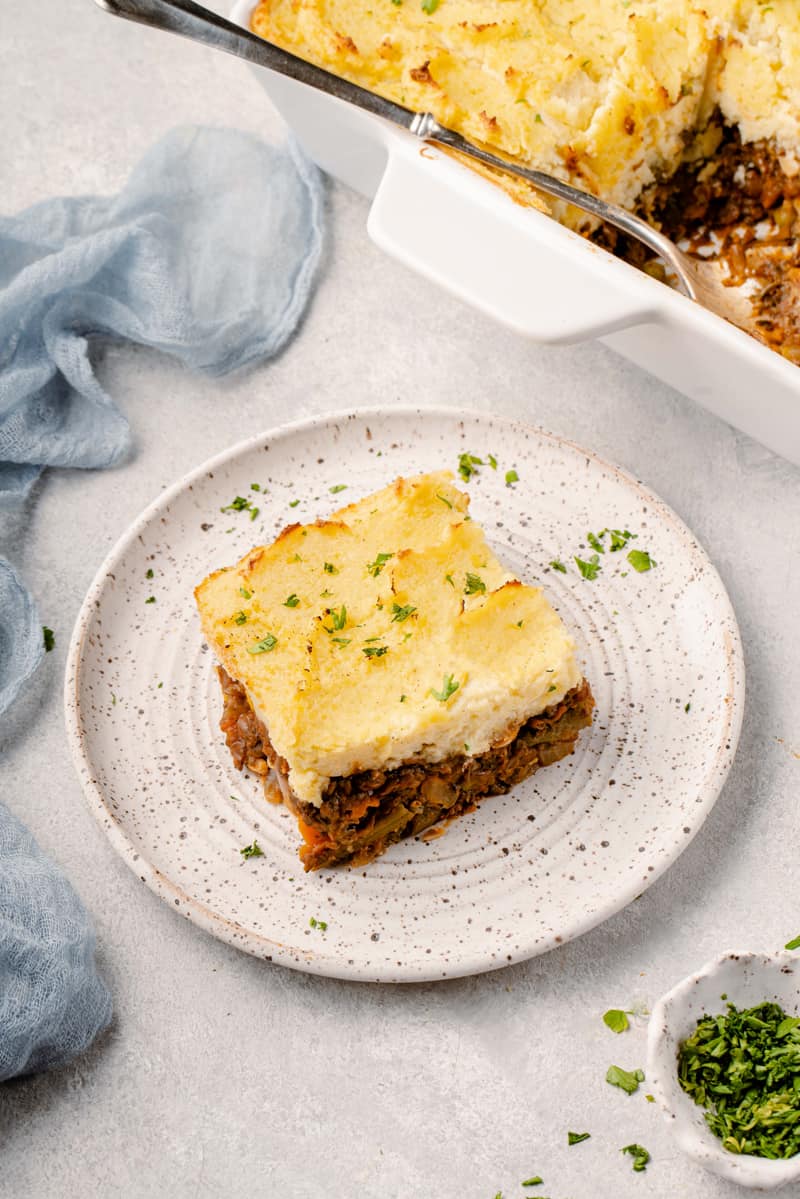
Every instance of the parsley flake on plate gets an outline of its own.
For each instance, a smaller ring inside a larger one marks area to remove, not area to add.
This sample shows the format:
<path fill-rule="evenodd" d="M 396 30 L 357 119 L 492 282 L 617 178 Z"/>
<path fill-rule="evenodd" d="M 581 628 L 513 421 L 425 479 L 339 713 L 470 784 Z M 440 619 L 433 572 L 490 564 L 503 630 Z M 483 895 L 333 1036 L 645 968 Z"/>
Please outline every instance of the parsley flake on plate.
<path fill-rule="evenodd" d="M 522 1181 L 521 1186 L 526 1187 L 541 1185 L 543 1181 L 542 1177 L 537 1175 L 530 1178 L 526 1180 Z"/>
<path fill-rule="evenodd" d="M 148 579 L 152 579 L 154 576 L 154 572 L 152 568 L 149 568 L 146 572 L 146 573 L 145 577 Z"/>
<path fill-rule="evenodd" d="M 465 481 L 469 481 L 473 474 L 478 473 L 476 467 L 484 465 L 483 461 L 480 457 L 464 452 L 459 455 L 459 459 L 458 472 Z M 434 6 L 431 12 L 438 6 L 438 0 Z M 424 4 L 423 0 L 423 10 L 426 11 Z"/>
<path fill-rule="evenodd" d="M 587 1132 L 581 1133 L 570 1132 L 568 1134 L 568 1145 L 572 1146 L 591 1138 L 591 1134 Z"/>
<path fill-rule="evenodd" d="M 561 561 L 557 559 L 552 559 L 549 564 L 551 568 L 561 573 L 567 573 L 567 569 L 565 565 Z"/>
<path fill-rule="evenodd" d="M 55 636 L 53 630 L 46 626 L 42 626 L 43 641 L 45 652 L 51 652 L 55 646 Z"/>
<path fill-rule="evenodd" d="M 295 593 L 291 593 L 283 603 L 283 606 L 290 608 L 296 608 L 300 603 L 299 598 Z"/>
<path fill-rule="evenodd" d="M 590 581 L 596 579 L 597 575 L 602 568 L 599 563 L 599 556 L 595 553 L 587 562 L 574 555 L 574 560 L 582 577 Z"/>
<path fill-rule="evenodd" d="M 518 473 L 513 469 L 510 470 L 505 473 L 505 480 L 506 486 L 510 487 L 519 480 Z"/>
<path fill-rule="evenodd" d="M 309 921 L 310 928 L 318 929 L 324 933 L 327 929 L 328 925 L 326 921 L 320 920 L 312 916 Z"/>
<path fill-rule="evenodd" d="M 153 604 L 157 601 L 156 600 L 154 596 L 149 596 L 145 601 L 146 604 Z"/>
<path fill-rule="evenodd" d="M 254 838 L 252 844 L 246 846 L 239 850 L 242 857 L 246 860 L 255 857 L 264 856 L 262 850 Z"/>
<path fill-rule="evenodd" d="M 627 554 L 627 560 L 637 572 L 642 573 L 648 571 L 658 564 L 650 556 L 648 552 L 634 549 Z"/>
<path fill-rule="evenodd" d="M 337 494 L 341 492 L 346 489 L 348 485 L 344 484 L 337 484 L 330 487 L 329 490 L 331 494 Z"/>
<path fill-rule="evenodd" d="M 785 944 L 784 948 L 787 950 L 792 951 L 800 948 L 800 936 L 797 936 Z"/>
<path fill-rule="evenodd" d="M 587 540 L 591 548 L 600 553 L 605 553 L 604 547 L 598 536 L 590 531 L 587 535 Z M 602 537 L 602 532 L 599 537 Z"/>
<path fill-rule="evenodd" d="M 299 498 L 297 498 L 289 502 L 289 506 L 290 508 L 294 508 L 299 505 L 300 502 Z"/>
<path fill-rule="evenodd" d="M 639 1083 L 645 1079 L 645 1074 L 640 1068 L 633 1071 L 627 1071 L 615 1065 L 609 1067 L 606 1076 L 606 1081 L 610 1084 L 616 1086 L 625 1091 L 629 1095 L 634 1093 L 639 1088 Z"/>

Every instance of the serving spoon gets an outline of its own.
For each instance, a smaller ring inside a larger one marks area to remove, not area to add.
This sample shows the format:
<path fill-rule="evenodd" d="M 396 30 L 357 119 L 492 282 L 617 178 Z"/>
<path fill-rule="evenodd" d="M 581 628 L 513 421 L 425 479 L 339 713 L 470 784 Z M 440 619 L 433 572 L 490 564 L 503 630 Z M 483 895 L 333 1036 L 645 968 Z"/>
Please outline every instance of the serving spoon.
<path fill-rule="evenodd" d="M 749 324 L 749 303 L 738 288 L 724 286 L 720 265 L 691 257 L 660 232 L 634 214 L 536 169 L 529 168 L 487 149 L 440 125 L 430 112 L 418 113 L 323 69 L 263 39 L 190 0 L 95 0 L 99 7 L 116 16 L 187 37 L 293 79 L 397 124 L 422 140 L 447 147 L 495 169 L 522 178 L 540 192 L 567 203 L 638 240 L 655 253 L 675 276 L 677 289 L 692 300 L 740 326 Z"/>

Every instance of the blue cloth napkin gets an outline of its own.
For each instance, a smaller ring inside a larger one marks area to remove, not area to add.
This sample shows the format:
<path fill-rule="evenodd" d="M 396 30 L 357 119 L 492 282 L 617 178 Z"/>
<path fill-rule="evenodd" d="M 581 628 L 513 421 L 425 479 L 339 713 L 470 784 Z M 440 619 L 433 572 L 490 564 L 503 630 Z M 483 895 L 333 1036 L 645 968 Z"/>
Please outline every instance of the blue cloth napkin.
<path fill-rule="evenodd" d="M 110 994 L 97 973 L 94 961 L 94 936 L 85 910 L 69 882 L 41 851 L 28 831 L 5 809 L 0 807 L 0 1081 L 62 1064 L 84 1050 L 111 1021 L 112 1007 Z"/>
<path fill-rule="evenodd" d="M 120 338 L 158 349 L 207 374 L 219 375 L 277 354 L 294 332 L 307 303 L 322 252 L 323 198 L 320 176 L 291 142 L 275 148 L 250 135 L 233 130 L 185 127 L 173 130 L 145 155 L 118 196 L 50 199 L 14 217 L 0 218 L 0 509 L 21 506 L 44 466 L 103 467 L 118 463 L 130 448 L 129 426 L 94 376 L 88 347 L 93 334 Z M 110 1020 L 111 1000 L 94 967 L 94 935 L 87 915 L 72 888 L 20 824 L 0 804 L 0 1079 L 62 1063 L 83 1049 Z M 0 716 L 14 700 L 44 653 L 41 622 L 34 601 L 10 564 L 0 556 Z"/>

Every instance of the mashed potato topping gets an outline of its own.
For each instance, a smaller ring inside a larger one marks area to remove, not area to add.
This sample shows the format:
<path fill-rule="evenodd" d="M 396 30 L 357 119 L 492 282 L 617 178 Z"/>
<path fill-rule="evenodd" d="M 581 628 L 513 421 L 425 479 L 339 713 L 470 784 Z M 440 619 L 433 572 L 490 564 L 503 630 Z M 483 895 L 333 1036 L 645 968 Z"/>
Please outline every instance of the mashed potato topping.
<path fill-rule="evenodd" d="M 418 111 L 430 111 L 443 125 L 630 208 L 648 185 L 673 174 L 686 154 L 705 154 L 710 145 L 701 139 L 714 112 L 739 129 L 743 142 L 768 139 L 793 160 L 800 141 L 800 4 L 791 0 L 565 0 L 261 0 L 251 20 L 254 32 L 332 71 Z M 508 189 L 524 200 L 525 184 L 508 184 Z"/>

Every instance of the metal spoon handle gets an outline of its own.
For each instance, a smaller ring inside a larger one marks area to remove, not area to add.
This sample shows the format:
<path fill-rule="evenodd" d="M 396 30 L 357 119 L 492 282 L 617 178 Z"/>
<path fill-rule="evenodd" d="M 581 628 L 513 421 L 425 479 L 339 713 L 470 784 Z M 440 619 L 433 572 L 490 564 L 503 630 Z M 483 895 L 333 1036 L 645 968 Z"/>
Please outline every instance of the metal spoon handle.
<path fill-rule="evenodd" d="M 641 241 L 671 265 L 677 276 L 682 291 L 692 299 L 698 298 L 681 251 L 673 243 L 641 219 L 621 208 L 575 188 L 552 176 L 524 166 L 478 146 L 439 124 L 430 113 L 417 113 L 310 63 L 230 22 L 191 0 L 95 0 L 99 6 L 113 15 L 178 34 L 267 68 L 347 102 L 410 131 L 423 140 L 430 140 L 445 145 L 489 166 L 525 179 L 537 189 L 592 215 Z"/>

